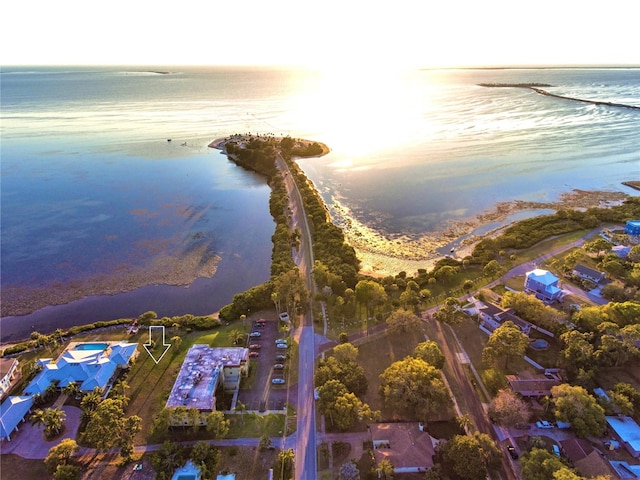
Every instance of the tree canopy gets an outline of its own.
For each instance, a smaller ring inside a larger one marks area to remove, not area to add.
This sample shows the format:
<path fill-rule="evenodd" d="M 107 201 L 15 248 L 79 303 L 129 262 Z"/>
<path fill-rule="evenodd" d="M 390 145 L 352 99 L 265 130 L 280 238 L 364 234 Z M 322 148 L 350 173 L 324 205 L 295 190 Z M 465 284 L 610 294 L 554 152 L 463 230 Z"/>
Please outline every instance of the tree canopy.
<path fill-rule="evenodd" d="M 555 415 L 558 420 L 570 423 L 577 436 L 583 438 L 589 436 L 599 436 L 603 434 L 606 426 L 605 413 L 604 409 L 597 403 L 596 399 L 581 386 L 574 386 L 565 383 L 552 388 L 551 393 L 555 407 Z"/>
<path fill-rule="evenodd" d="M 512 357 L 523 357 L 529 342 L 527 335 L 523 333 L 517 325 L 510 321 L 506 321 L 491 334 L 482 353 L 483 361 L 490 365 L 496 365 L 498 360 L 502 358 L 505 360 L 504 368 L 506 371 L 508 364 L 508 360 Z"/>
<path fill-rule="evenodd" d="M 451 405 L 451 400 L 447 389 L 441 377 L 438 369 L 419 358 L 407 357 L 405 359 L 392 363 L 380 376 L 379 392 L 386 406 L 393 409 L 404 411 L 420 419 L 427 419 L 430 414 L 437 412 Z"/>

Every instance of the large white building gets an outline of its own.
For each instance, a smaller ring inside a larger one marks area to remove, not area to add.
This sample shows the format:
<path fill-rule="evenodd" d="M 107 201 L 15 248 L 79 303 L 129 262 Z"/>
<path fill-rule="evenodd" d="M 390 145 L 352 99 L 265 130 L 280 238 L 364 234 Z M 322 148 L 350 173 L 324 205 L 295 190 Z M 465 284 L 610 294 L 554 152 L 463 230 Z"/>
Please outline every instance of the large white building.
<path fill-rule="evenodd" d="M 236 392 L 239 388 L 241 378 L 248 373 L 249 363 L 249 349 L 241 347 L 213 348 L 206 345 L 196 344 L 191 347 L 186 356 L 166 404 L 166 408 L 195 408 L 204 414 L 216 410 L 216 403 L 215 392 L 220 384 L 226 392 Z"/>

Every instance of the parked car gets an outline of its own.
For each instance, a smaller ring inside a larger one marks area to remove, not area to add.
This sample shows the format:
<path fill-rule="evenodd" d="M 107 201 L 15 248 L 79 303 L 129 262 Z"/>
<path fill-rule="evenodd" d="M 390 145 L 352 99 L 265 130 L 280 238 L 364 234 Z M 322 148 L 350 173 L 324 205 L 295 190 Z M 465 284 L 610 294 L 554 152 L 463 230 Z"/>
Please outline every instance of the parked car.
<path fill-rule="evenodd" d="M 286 355 L 278 354 L 275 358 L 276 361 L 282 362 L 286 360 Z"/>
<path fill-rule="evenodd" d="M 272 384 L 277 385 L 281 385 L 285 384 L 285 379 L 281 378 L 273 378 L 271 381 Z"/>
<path fill-rule="evenodd" d="M 284 369 L 284 365 L 282 364 L 274 364 L 273 368 L 276 370 L 282 370 Z"/>
<path fill-rule="evenodd" d="M 260 349 L 261 347 L 261 345 L 256 343 L 254 344 L 250 344 L 249 347 L 251 349 Z"/>
<path fill-rule="evenodd" d="M 261 333 L 256 331 L 249 333 L 250 338 L 251 337 L 260 337 L 261 335 Z"/>
<path fill-rule="evenodd" d="M 288 345 L 283 343 L 278 343 L 277 345 L 276 343 L 276 348 L 281 349 L 287 349 L 288 347 Z"/>
<path fill-rule="evenodd" d="M 259 352 L 255 351 L 251 351 L 249 354 L 249 357 L 259 357 Z"/>
<path fill-rule="evenodd" d="M 561 457 L 561 454 L 560 449 L 558 445 L 555 444 L 552 446 L 553 452 L 557 457 Z"/>
<path fill-rule="evenodd" d="M 284 312 L 280 314 L 279 315 L 280 320 L 285 322 L 289 322 L 290 320 L 288 313 L 289 312 Z"/>
<path fill-rule="evenodd" d="M 510 455 L 514 460 L 518 459 L 518 454 L 513 446 L 514 445 L 509 445 L 508 444 L 507 449 Z"/>
<path fill-rule="evenodd" d="M 537 427 L 543 429 L 549 429 L 554 428 L 554 425 L 551 423 L 545 420 L 541 421 L 537 421 L 536 424 Z"/>
<path fill-rule="evenodd" d="M 275 342 L 277 344 L 279 343 L 288 344 L 288 343 L 287 339 L 279 338 L 280 339 L 276 339 Z"/>

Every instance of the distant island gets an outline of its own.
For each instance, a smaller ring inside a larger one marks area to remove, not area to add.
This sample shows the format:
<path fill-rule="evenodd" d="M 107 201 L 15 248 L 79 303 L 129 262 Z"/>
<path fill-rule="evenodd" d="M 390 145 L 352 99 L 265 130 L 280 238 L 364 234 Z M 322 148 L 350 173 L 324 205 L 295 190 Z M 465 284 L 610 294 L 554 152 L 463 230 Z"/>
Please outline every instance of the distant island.
<path fill-rule="evenodd" d="M 501 88 L 527 88 L 539 94 L 551 97 L 596 105 L 630 109 L 636 110 L 640 110 L 640 106 L 631 105 L 619 103 L 584 99 L 555 94 L 541 88 L 542 87 L 546 88 L 553 87 L 553 85 L 541 83 L 479 83 L 478 86 L 494 88 L 496 87 Z"/>

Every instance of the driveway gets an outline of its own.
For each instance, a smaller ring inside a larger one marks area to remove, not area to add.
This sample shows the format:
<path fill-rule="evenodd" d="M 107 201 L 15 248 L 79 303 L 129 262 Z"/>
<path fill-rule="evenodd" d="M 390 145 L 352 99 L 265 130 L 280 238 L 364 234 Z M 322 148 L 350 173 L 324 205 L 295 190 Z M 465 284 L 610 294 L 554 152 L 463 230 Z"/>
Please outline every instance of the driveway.
<path fill-rule="evenodd" d="M 2 454 L 7 454 L 12 453 L 20 456 L 24 458 L 35 459 L 44 459 L 51 448 L 57 445 L 64 439 L 68 438 L 75 439 L 80 425 L 81 409 L 71 406 L 63 406 L 62 410 L 66 413 L 65 428 L 64 432 L 58 437 L 52 440 L 45 440 L 42 427 L 35 427 L 30 424 L 28 420 L 19 425 L 19 430 L 13 433 L 11 442 L 3 441 L 0 445 L 0 450 Z"/>

